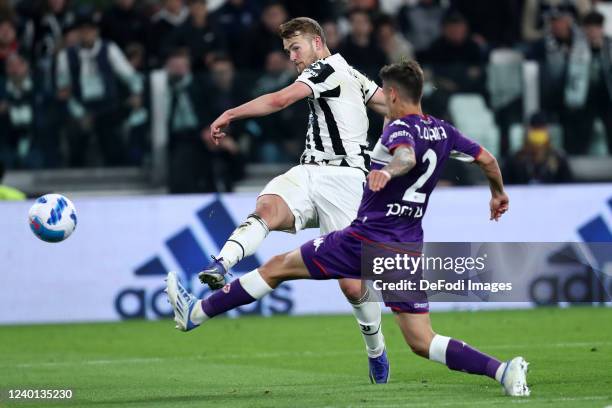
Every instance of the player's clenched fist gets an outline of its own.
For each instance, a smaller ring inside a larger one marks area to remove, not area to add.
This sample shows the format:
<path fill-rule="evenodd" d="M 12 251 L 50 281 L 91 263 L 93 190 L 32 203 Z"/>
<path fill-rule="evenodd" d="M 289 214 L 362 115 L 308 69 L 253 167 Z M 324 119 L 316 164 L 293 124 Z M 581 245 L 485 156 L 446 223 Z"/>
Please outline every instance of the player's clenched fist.
<path fill-rule="evenodd" d="M 376 192 L 384 188 L 390 179 L 391 179 L 391 175 L 387 171 L 383 170 L 373 170 L 369 173 L 368 178 L 369 187 L 372 191 Z"/>
<path fill-rule="evenodd" d="M 508 210 L 509 206 L 509 197 L 504 193 L 496 194 L 490 201 L 490 220 L 498 221 L 501 216 Z"/>
<path fill-rule="evenodd" d="M 220 141 L 225 135 L 223 129 L 230 125 L 230 119 L 229 115 L 226 111 L 214 121 L 211 125 L 211 136 L 214 143 L 218 145 Z"/>

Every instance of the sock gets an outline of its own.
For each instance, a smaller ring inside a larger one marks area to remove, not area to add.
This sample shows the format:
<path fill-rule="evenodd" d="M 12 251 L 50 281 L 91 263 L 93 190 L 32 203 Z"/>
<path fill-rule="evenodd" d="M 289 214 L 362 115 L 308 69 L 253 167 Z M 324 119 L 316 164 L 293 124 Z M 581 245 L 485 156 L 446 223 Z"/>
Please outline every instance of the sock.
<path fill-rule="evenodd" d="M 495 374 L 495 380 L 499 382 L 500 383 L 502 383 L 502 379 L 503 373 L 508 363 L 504 362 L 502 363 L 501 363 Z"/>
<path fill-rule="evenodd" d="M 254 253 L 269 233 L 269 229 L 265 221 L 256 214 L 250 214 L 247 218 L 240 226 L 235 229 L 224 245 L 219 254 L 219 258 L 222 258 L 222 262 L 227 271 L 244 258 Z"/>
<path fill-rule="evenodd" d="M 195 307 L 190 317 L 194 323 L 199 324 L 213 317 L 226 312 L 237 307 L 251 303 L 261 298 L 273 290 L 260 275 L 256 268 L 254 271 L 250 272 L 235 280 L 221 290 L 215 292 L 207 298 L 200 301 L 198 305 L 200 307 Z"/>
<path fill-rule="evenodd" d="M 503 368 L 500 373 L 502 362 L 477 350 L 468 345 L 464 342 L 439 335 L 435 335 L 430 345 L 429 352 L 429 359 L 447 365 L 448 369 L 466 372 L 472 374 L 486 375 L 499 381 L 501 380 L 501 373 L 503 373 Z M 499 373 L 499 379 L 497 378 Z"/>
<path fill-rule="evenodd" d="M 381 324 L 381 308 L 379 303 L 370 299 L 370 291 L 366 288 L 366 293 L 357 302 L 349 301 L 353 308 L 353 313 L 360 327 L 366 346 L 368 356 L 374 358 L 380 356 L 383 352 L 385 347 Z"/>

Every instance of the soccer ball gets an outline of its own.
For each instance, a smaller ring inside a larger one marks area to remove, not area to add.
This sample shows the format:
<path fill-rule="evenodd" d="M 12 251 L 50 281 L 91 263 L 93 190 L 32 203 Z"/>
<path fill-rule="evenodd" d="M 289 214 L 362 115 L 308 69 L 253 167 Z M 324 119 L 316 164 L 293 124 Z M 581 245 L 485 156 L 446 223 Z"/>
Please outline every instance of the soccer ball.
<path fill-rule="evenodd" d="M 76 210 L 72 202 L 67 198 L 59 194 L 48 194 L 38 198 L 29 210 L 29 220 L 30 228 L 37 237 L 46 242 L 59 242 L 64 240 L 70 236 L 74 230 L 77 224 Z"/>

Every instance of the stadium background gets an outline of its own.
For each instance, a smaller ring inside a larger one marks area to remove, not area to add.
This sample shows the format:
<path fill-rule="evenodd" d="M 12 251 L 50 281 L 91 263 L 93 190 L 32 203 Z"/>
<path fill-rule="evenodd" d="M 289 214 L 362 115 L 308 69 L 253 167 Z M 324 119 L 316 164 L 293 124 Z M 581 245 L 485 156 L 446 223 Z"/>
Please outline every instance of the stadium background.
<path fill-rule="evenodd" d="M 170 392 L 161 380 L 145 375 L 150 364 L 163 364 L 166 370 L 186 366 L 195 377 L 209 358 L 205 351 L 196 364 L 181 360 L 187 353 L 160 348 L 153 339 L 176 341 L 169 322 L 118 323 L 114 326 L 73 323 L 164 317 L 170 311 L 161 291 L 166 270 L 179 270 L 197 288 L 195 274 L 236 225 L 251 211 L 257 192 L 273 177 L 296 163 L 304 143 L 307 105 L 300 103 L 271 117 L 235 123 L 226 142 L 218 149 L 203 141 L 208 125 L 222 110 L 289 84 L 297 75 L 282 50 L 274 28 L 292 16 L 308 15 L 324 23 L 330 48 L 343 54 L 349 62 L 376 80 L 379 66 L 406 56 L 416 57 L 427 71 L 424 110 L 448 120 L 496 154 L 510 184 L 511 211 L 497 224 L 487 222 L 488 189 L 473 167 L 451 163 L 432 198 L 424 229 L 429 241 L 557 242 L 612 242 L 612 72 L 610 60 L 592 59 L 585 70 L 571 70 L 573 51 L 585 43 L 583 24 L 599 25 L 594 9 L 603 16 L 606 35 L 612 37 L 612 1 L 450 0 L 251 1 L 247 0 L 168 1 L 0 0 L 0 167 L 7 170 L 0 180 L 0 198 L 30 199 L 47 192 L 65 193 L 76 205 L 80 223 L 71 239 L 56 246 L 40 242 L 30 233 L 26 216 L 32 201 L 0 202 L 0 345 L 0 392 L 8 386 L 74 386 L 82 390 L 75 404 L 169 406 L 178 403 L 214 401 L 231 406 L 291 405 L 294 388 L 270 380 L 281 397 L 267 400 L 266 385 L 256 373 L 262 367 L 285 378 L 291 366 L 282 354 L 315 361 L 295 378 L 312 386 L 311 397 L 299 399 L 305 405 L 363 405 L 368 401 L 315 396 L 321 389 L 334 395 L 336 389 L 318 382 L 353 384 L 345 393 L 361 398 L 360 341 L 349 317 L 242 319 L 234 326 L 222 319 L 212 337 L 183 340 L 182 345 L 193 350 L 218 342 L 242 350 L 225 369 L 213 364 L 224 380 L 236 385 L 235 364 L 254 367 L 238 383 L 257 392 L 234 398 L 235 388 L 215 379 L 216 391 L 202 396 L 195 382 Z M 496 323 L 516 324 L 534 335 L 519 342 L 548 377 L 540 377 L 540 395 L 534 394 L 535 403 L 563 406 L 604 406 L 612 403 L 610 377 L 605 368 L 611 361 L 610 308 L 561 308 L 499 312 L 464 312 L 488 308 L 533 308 L 536 302 L 521 304 L 435 304 L 434 311 L 459 310 L 433 317 L 442 327 L 510 353 L 508 342 L 495 334 Z M 103 77 L 94 90 L 76 92 L 65 87 L 67 73 L 58 71 L 58 55 L 80 42 L 83 27 L 95 28 L 102 40 L 116 43 L 132 69 L 120 77 L 103 57 L 92 60 Z M 299 282 L 286 284 L 276 295 L 232 315 L 328 314 L 351 313 L 335 283 Z M 395 366 L 397 382 L 418 382 L 420 389 L 411 389 L 416 406 L 430 406 L 423 376 L 441 383 L 436 395 L 441 406 L 458 404 L 454 384 L 470 382 L 426 367 L 412 359 L 406 367 Z M 248 271 L 272 255 L 291 249 L 318 234 L 314 229 L 293 236 L 273 232 L 255 256 L 238 266 L 236 274 Z M 323 357 L 330 347 L 317 331 L 317 318 L 325 325 L 324 335 L 347 340 L 356 351 L 348 355 L 331 347 L 342 362 L 329 372 Z M 587 99 L 577 104 L 567 97 L 570 72 L 588 83 Z M 479 381 L 463 395 L 466 405 L 504 403 L 478 394 Z M 553 361 L 564 361 L 579 371 L 572 383 L 555 380 L 573 374 L 566 368 L 554 373 Z M 263 355 L 280 331 L 285 342 L 265 365 Z M 405 350 L 386 315 L 390 348 Z M 99 366 L 134 387 L 96 378 Z M 370 143 L 380 134 L 381 120 L 371 115 Z M 565 283 L 558 266 L 551 264 L 541 275 L 559 274 L 560 287 Z M 260 342 L 241 343 L 237 327 Z M 391 406 L 401 404 L 376 393 L 373 399 Z M 541 349 L 553 337 L 558 348 Z M 114 392 L 105 396 L 95 392 L 105 386 Z M 612 279 L 605 277 L 604 285 L 611 292 Z M 138 385 L 146 376 L 152 388 Z M 584 347 L 592 352 L 586 357 L 578 352 Z"/>

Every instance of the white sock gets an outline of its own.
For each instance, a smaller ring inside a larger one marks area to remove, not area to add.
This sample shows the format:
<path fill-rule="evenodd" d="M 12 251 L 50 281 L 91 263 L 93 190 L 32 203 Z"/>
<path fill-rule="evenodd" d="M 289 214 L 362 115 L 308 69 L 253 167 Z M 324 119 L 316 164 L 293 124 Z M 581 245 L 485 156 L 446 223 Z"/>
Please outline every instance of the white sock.
<path fill-rule="evenodd" d="M 256 269 L 239 278 L 237 283 L 235 280 L 231 285 L 236 285 L 241 286 L 252 298 L 259 299 L 273 291 L 273 288 L 267 284 L 257 269 Z M 202 307 L 202 300 L 198 300 L 190 315 L 191 321 L 196 324 L 201 324 L 210 318 L 204 311 Z M 207 300 L 210 301 L 218 301 L 222 296 L 231 296 L 228 291 L 228 295 L 221 291 L 218 291 L 211 295 Z"/>
<path fill-rule="evenodd" d="M 258 269 L 256 269 L 240 277 L 239 280 L 242 287 L 249 295 L 256 299 L 260 299 L 274 290 L 273 288 L 268 285 L 259 272 Z"/>
<path fill-rule="evenodd" d="M 251 214 L 247 218 L 240 226 L 236 228 L 232 234 L 228 239 L 219 254 L 219 258 L 222 258 L 222 262 L 227 271 L 244 258 L 254 253 L 269 233 L 269 229 L 265 221 L 255 214 Z"/>
<path fill-rule="evenodd" d="M 436 334 L 432 340 L 429 349 L 429 359 L 440 363 L 446 365 L 446 353 L 449 342 L 451 338 L 437 334 Z"/>
<path fill-rule="evenodd" d="M 356 302 L 350 302 L 353 307 L 353 313 L 360 327 L 366 346 L 368 356 L 374 358 L 380 356 L 383 352 L 385 347 L 384 338 L 381 325 L 381 308 L 378 302 L 370 300 L 369 295 L 370 293 L 368 289 L 362 298 Z"/>
<path fill-rule="evenodd" d="M 495 380 L 501 383 L 503 373 L 507 365 L 506 361 L 505 363 L 504 361 L 498 368 L 495 375 Z"/>
<path fill-rule="evenodd" d="M 197 300 L 196 305 L 193 309 L 190 316 L 190 320 L 194 323 L 199 325 L 200 324 L 201 324 L 207 320 L 209 320 L 209 316 L 206 315 L 203 310 L 201 305 L 202 301 L 203 300 Z"/>

